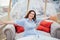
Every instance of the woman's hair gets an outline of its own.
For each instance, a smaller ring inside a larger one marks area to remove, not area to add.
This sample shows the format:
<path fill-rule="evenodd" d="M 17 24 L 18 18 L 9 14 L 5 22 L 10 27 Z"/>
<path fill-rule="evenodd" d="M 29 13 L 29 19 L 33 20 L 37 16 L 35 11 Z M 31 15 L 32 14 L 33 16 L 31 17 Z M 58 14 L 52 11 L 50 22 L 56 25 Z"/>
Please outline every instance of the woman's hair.
<path fill-rule="evenodd" d="M 36 12 L 34 10 L 30 10 L 25 17 L 25 18 L 29 18 L 28 17 L 31 12 L 34 12 L 35 13 L 33 19 L 34 22 L 36 19 Z"/>

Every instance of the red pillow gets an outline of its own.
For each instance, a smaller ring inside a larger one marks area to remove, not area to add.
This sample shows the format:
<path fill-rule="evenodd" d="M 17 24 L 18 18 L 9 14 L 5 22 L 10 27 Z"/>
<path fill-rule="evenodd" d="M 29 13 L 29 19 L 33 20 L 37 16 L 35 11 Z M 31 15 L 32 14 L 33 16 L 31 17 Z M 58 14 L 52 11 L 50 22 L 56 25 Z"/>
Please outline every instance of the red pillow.
<path fill-rule="evenodd" d="M 52 22 L 50 22 L 48 21 L 44 20 L 39 24 L 45 27 L 51 27 Z"/>
<path fill-rule="evenodd" d="M 43 31 L 49 33 L 50 33 L 50 28 L 45 27 L 41 25 L 40 24 L 37 28 L 37 30 Z"/>
<path fill-rule="evenodd" d="M 24 28 L 23 27 L 16 24 L 14 24 L 14 26 L 17 34 L 18 33 L 24 32 Z"/>

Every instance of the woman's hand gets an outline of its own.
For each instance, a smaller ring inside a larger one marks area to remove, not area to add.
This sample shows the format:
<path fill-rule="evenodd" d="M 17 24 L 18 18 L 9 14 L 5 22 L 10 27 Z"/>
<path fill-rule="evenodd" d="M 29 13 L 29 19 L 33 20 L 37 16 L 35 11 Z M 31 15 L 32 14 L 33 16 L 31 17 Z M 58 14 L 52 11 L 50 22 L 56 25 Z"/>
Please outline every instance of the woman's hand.
<path fill-rule="evenodd" d="M 4 24 L 1 20 L 0 22 L 0 25 Z"/>

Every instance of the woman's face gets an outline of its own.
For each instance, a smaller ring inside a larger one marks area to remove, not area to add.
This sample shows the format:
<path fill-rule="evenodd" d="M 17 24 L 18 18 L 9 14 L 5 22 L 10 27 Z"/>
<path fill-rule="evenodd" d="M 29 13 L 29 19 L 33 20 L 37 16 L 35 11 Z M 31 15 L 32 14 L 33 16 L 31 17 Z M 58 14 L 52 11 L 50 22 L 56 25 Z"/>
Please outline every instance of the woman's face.
<path fill-rule="evenodd" d="M 35 13 L 33 12 L 31 12 L 28 17 L 29 18 L 31 19 L 34 18 Z"/>

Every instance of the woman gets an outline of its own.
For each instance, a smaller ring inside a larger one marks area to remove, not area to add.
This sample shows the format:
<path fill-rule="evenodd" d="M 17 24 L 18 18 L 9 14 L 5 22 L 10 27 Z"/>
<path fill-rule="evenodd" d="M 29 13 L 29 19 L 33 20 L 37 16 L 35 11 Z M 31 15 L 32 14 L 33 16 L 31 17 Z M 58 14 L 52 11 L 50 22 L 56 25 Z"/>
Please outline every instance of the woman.
<path fill-rule="evenodd" d="M 36 26 L 37 28 L 36 24 L 42 20 L 41 18 L 37 19 L 36 18 L 36 12 L 34 10 L 30 10 L 26 16 L 22 19 L 21 20 L 9 21 L 0 22 L 0 24 L 17 24 L 24 27 L 25 31 L 23 33 L 24 35 L 22 36 L 34 35 L 45 35 L 47 33 L 40 31 L 36 30 Z"/>
<path fill-rule="evenodd" d="M 36 24 L 42 20 L 44 19 L 38 18 L 40 19 L 36 19 L 36 12 L 34 10 L 30 10 L 26 16 L 24 16 L 26 17 L 20 20 L 10 21 L 3 21 L 5 22 L 0 21 L 0 24 L 17 24 L 24 27 L 25 31 L 23 33 L 23 37 L 27 37 L 28 35 L 28 38 L 30 34 L 31 35 L 35 35 L 35 39 L 38 40 L 59 40 L 51 37 L 48 37 L 48 33 L 41 31 L 36 30 L 36 26 L 37 28 Z M 46 17 L 45 19 L 47 19 Z M 32 36 L 32 37 L 33 37 L 34 36 Z M 28 40 L 28 39 L 27 38 L 27 40 Z"/>

